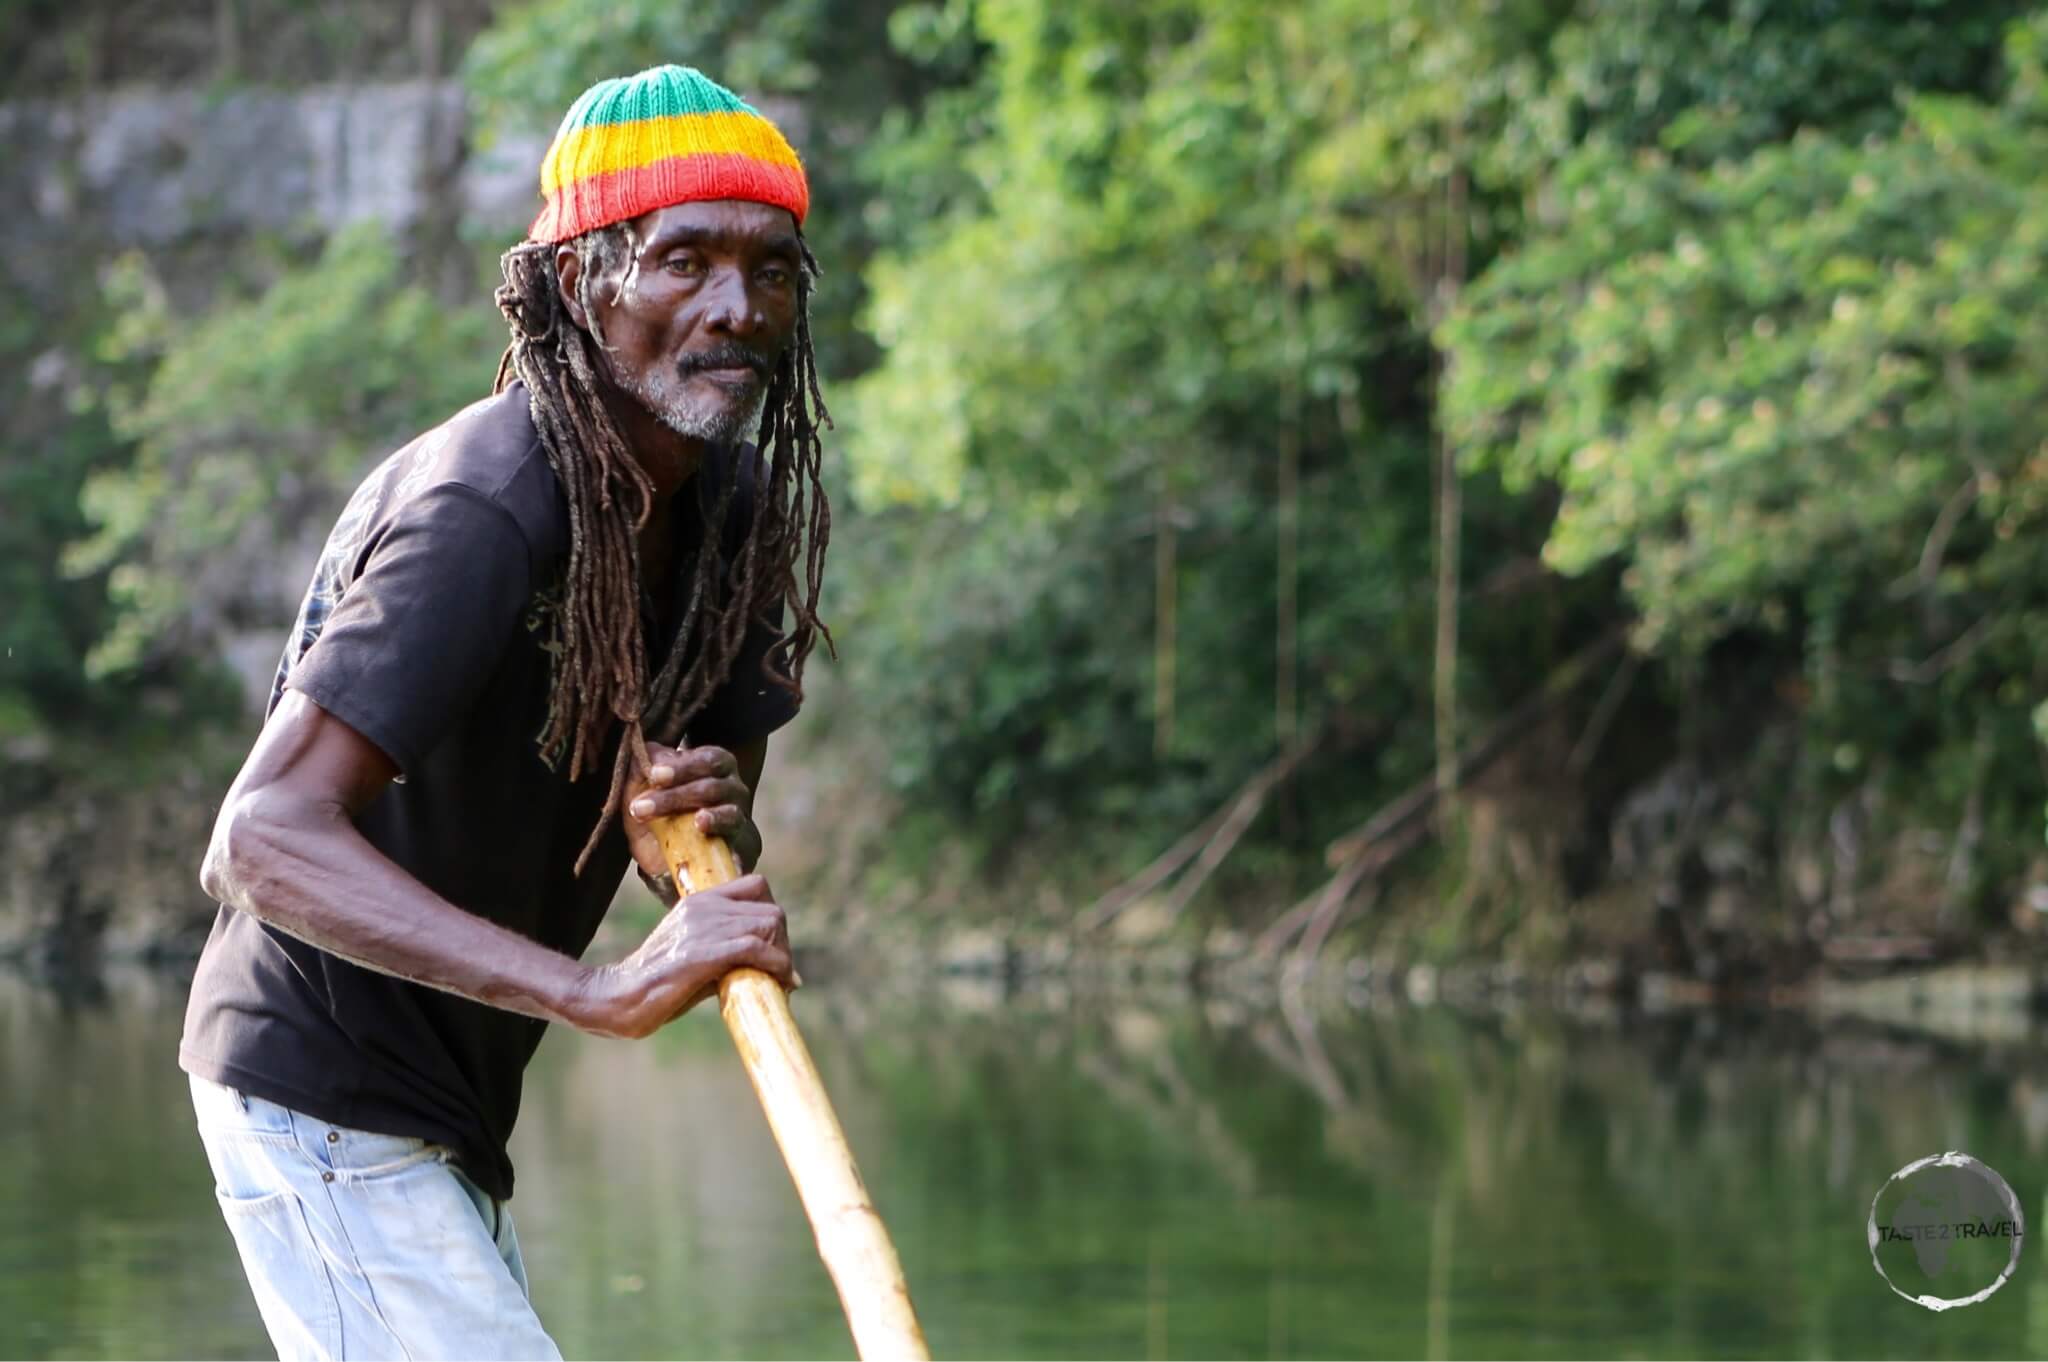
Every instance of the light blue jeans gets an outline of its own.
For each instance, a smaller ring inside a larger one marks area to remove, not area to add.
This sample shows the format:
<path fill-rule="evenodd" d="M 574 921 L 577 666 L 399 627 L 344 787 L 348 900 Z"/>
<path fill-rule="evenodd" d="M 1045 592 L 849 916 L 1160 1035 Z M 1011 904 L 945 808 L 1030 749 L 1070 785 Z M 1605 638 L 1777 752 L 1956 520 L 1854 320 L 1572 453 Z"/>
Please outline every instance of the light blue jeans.
<path fill-rule="evenodd" d="M 509 1210 L 476 1187 L 452 1162 L 451 1150 L 425 1141 L 339 1127 L 194 1076 L 190 1084 L 200 1133 L 216 1180 L 216 1193 L 266 1327 L 281 1359 L 560 1359 L 528 1300 L 526 1277 Z"/>

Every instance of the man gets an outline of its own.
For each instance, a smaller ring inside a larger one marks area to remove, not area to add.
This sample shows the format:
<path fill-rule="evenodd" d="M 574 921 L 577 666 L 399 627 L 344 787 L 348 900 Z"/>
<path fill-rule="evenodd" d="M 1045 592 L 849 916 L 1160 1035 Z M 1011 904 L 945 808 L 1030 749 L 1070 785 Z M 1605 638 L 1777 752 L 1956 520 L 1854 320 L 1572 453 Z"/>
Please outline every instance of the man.
<path fill-rule="evenodd" d="M 223 906 L 197 969 L 180 1052 L 223 1209 L 274 1344 L 289 1357 L 559 1357 L 533 1312 L 508 1210 L 514 1175 L 506 1153 L 525 1066 L 550 1020 L 606 1036 L 644 1037 L 709 996 L 728 969 L 751 964 L 794 986 L 784 915 L 758 876 L 678 901 L 650 831 L 653 818 L 690 815 L 752 865 L 760 844 L 748 814 L 771 732 L 795 715 L 802 664 L 813 643 L 828 512 L 819 480 L 820 401 L 806 322 L 815 265 L 801 235 L 809 194 L 798 159 L 772 123 L 698 71 L 668 66 L 596 85 L 573 104 L 542 166 L 543 213 L 505 260 L 498 302 L 513 332 L 494 394 L 392 455 L 354 494 L 327 543 L 278 674 L 265 726 L 221 810 L 201 878 Z M 630 860 L 673 908 L 643 944 L 615 965 L 579 963 Z"/>

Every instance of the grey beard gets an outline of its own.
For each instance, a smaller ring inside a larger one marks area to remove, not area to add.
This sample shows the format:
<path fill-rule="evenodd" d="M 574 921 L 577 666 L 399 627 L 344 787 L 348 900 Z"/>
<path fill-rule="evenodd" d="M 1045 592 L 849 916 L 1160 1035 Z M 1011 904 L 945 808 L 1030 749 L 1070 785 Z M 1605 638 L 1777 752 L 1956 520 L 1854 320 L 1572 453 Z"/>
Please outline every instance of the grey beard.
<path fill-rule="evenodd" d="M 679 435 L 717 445 L 732 444 L 756 429 L 765 403 L 766 385 L 758 387 L 755 395 L 743 408 L 715 410 L 700 408 L 679 395 L 668 398 L 661 397 L 645 379 L 626 384 L 628 391 L 665 425 Z"/>

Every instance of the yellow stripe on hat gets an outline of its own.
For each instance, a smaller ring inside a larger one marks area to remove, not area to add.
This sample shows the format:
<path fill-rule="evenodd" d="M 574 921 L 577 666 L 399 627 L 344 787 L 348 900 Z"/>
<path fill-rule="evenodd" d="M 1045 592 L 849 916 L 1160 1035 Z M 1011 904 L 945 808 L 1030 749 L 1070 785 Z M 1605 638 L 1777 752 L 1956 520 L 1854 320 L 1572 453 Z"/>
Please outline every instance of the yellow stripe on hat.
<path fill-rule="evenodd" d="M 771 164 L 802 170 L 794 150 L 775 126 L 755 113 L 723 111 L 678 115 L 582 127 L 557 139 L 545 157 L 541 173 L 542 195 L 553 195 L 563 184 L 613 172 L 636 169 L 667 158 L 702 153 L 739 154 Z"/>

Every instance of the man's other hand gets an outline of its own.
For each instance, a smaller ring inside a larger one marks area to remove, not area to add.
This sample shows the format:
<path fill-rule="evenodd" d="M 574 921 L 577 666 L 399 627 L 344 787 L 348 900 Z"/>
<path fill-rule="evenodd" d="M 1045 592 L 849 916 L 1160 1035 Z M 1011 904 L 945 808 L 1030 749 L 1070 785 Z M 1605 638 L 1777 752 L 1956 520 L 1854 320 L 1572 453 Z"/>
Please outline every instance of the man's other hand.
<path fill-rule="evenodd" d="M 667 913 L 642 945 L 616 964 L 592 968 L 569 1017 L 575 1025 L 594 1034 L 630 1038 L 645 1037 L 715 993 L 723 975 L 740 966 L 759 968 L 790 990 L 797 986 L 784 914 L 763 876 L 748 875 L 717 888 L 687 896 Z"/>
<path fill-rule="evenodd" d="M 742 870 L 751 870 L 760 859 L 761 836 L 749 816 L 754 796 L 733 753 L 718 747 L 673 748 L 649 743 L 649 771 L 627 781 L 623 822 L 635 861 L 645 875 L 655 879 L 669 872 L 651 826 L 652 819 L 695 816 L 700 832 L 727 840 Z"/>

